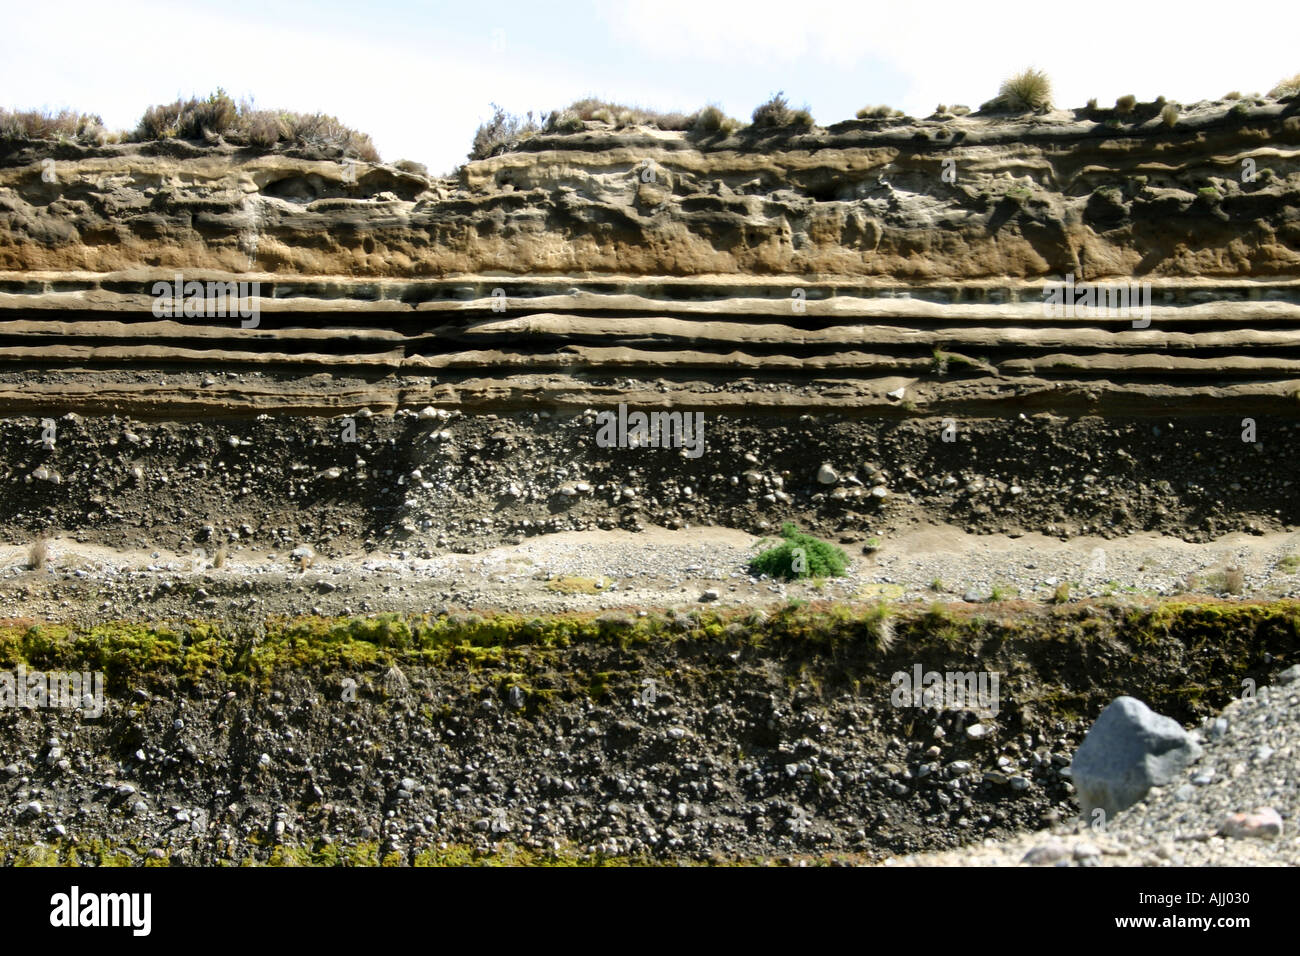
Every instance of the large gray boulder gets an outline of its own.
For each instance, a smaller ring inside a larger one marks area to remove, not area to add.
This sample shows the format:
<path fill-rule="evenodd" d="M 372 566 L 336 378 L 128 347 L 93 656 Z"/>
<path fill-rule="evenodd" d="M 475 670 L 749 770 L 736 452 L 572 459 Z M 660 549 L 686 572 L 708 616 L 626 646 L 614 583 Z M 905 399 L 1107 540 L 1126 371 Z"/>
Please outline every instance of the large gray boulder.
<path fill-rule="evenodd" d="M 1139 700 L 1121 695 L 1103 710 L 1075 753 L 1071 767 L 1071 776 L 1082 812 L 1088 818 L 1098 808 L 1104 810 L 1108 818 L 1143 799 L 1151 787 L 1167 785 L 1179 777 L 1188 765 L 1200 757 L 1202 748 L 1175 720 L 1155 713 Z"/>

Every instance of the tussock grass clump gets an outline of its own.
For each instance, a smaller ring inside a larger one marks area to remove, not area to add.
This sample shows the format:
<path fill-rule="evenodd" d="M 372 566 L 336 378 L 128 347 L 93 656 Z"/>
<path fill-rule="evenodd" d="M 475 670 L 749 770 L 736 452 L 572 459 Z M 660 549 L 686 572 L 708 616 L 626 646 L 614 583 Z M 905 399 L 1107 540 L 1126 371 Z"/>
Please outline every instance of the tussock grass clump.
<path fill-rule="evenodd" d="M 1243 594 L 1245 585 L 1244 570 L 1236 566 L 1231 566 L 1224 571 L 1223 581 L 1225 590 L 1229 593 L 1235 595 Z"/>
<path fill-rule="evenodd" d="M 43 570 L 50 561 L 50 551 L 48 539 L 40 537 L 29 546 L 27 558 L 27 567 L 31 570 Z"/>
<path fill-rule="evenodd" d="M 816 124 L 809 108 L 805 107 L 794 111 L 792 116 L 790 125 L 799 128 L 811 128 Z"/>
<path fill-rule="evenodd" d="M 1269 96 L 1276 99 L 1293 96 L 1300 93 L 1300 72 L 1289 78 L 1282 80 L 1270 91 Z"/>
<path fill-rule="evenodd" d="M 690 128 L 693 132 L 702 133 L 722 133 L 729 134 L 738 130 L 743 126 L 742 121 L 726 115 L 722 109 L 716 104 L 708 104 L 690 118 Z"/>
<path fill-rule="evenodd" d="M 777 93 L 768 100 L 755 108 L 752 114 L 752 122 L 755 127 L 783 127 L 790 124 L 793 114 L 782 91 Z"/>
<path fill-rule="evenodd" d="M 576 101 L 563 110 L 558 111 L 561 116 L 573 118 L 580 122 L 593 121 L 606 123 L 621 128 L 633 126 L 651 126 L 662 130 L 683 131 L 691 128 L 694 117 L 677 111 L 663 112 L 606 101 L 591 96 Z"/>
<path fill-rule="evenodd" d="M 1238 566 L 1232 565 L 1224 569 L 1212 571 L 1199 576 L 1189 574 L 1187 590 L 1193 590 L 1198 586 L 1213 592 L 1239 595 L 1244 592 L 1245 584 L 1244 571 Z"/>
<path fill-rule="evenodd" d="M 856 112 L 856 118 L 861 120 L 870 119 L 886 119 L 904 116 L 902 112 L 885 105 L 863 107 Z M 936 114 L 948 114 L 948 107 L 942 105 L 936 108 Z"/>
<path fill-rule="evenodd" d="M 755 127 L 768 128 L 802 127 L 809 128 L 815 124 L 812 115 L 806 106 L 800 109 L 791 109 L 782 91 L 778 91 L 772 98 L 756 107 L 752 115 L 752 122 Z"/>
<path fill-rule="evenodd" d="M 1117 98 L 1115 106 L 1115 110 L 1119 113 L 1124 114 L 1132 113 L 1137 104 L 1137 97 L 1131 94 L 1127 94 Z"/>
<path fill-rule="evenodd" d="M 759 553 L 750 564 L 753 573 L 789 579 L 808 577 L 842 576 L 848 564 L 848 558 L 845 552 L 839 547 L 799 531 L 793 523 L 783 523 L 780 534 L 784 541 L 779 545 Z"/>
<path fill-rule="evenodd" d="M 1047 108 L 1051 105 L 1051 82 L 1046 72 L 1032 68 L 1028 68 L 1002 82 L 998 97 L 982 105 L 981 110 L 1002 110 L 1019 113 L 1029 112 Z"/>
<path fill-rule="evenodd" d="M 552 133 L 566 133 L 579 132 L 585 128 L 584 122 L 578 115 L 566 110 L 554 111 L 548 115 L 545 127 L 546 131 Z"/>
<path fill-rule="evenodd" d="M 1177 123 L 1180 117 L 1179 110 L 1172 105 L 1165 105 L 1161 112 L 1161 121 L 1164 126 L 1170 128 L 1174 127 Z"/>

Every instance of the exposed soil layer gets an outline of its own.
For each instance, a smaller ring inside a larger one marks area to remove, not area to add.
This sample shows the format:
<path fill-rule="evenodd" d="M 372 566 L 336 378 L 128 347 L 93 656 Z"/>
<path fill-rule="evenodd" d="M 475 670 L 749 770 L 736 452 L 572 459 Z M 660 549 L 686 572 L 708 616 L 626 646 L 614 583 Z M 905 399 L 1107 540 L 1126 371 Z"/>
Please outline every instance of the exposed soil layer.
<path fill-rule="evenodd" d="M 12 622 L 0 628 L 5 667 L 104 670 L 111 699 L 98 720 L 48 709 L 4 710 L 3 841 L 8 861 L 66 853 L 78 841 L 89 859 L 199 863 L 349 855 L 409 863 L 451 847 L 607 854 L 649 859 L 731 859 L 848 853 L 859 859 L 945 847 L 1049 823 L 1072 812 L 1068 782 L 1060 772 L 1095 712 L 1118 693 L 1141 693 L 1158 710 L 1189 722 L 1230 700 L 1246 676 L 1263 684 L 1298 653 L 1296 604 L 1168 606 L 1149 611 L 1097 608 L 912 611 L 775 609 L 773 614 L 607 615 L 597 620 L 451 615 L 406 619 L 268 621 L 256 629 L 188 623 L 159 628 L 105 624 L 86 630 Z M 896 697 L 891 675 L 919 665 L 925 670 L 999 673 L 997 696 L 946 709 Z"/>
<path fill-rule="evenodd" d="M 1068 418 L 1042 413 L 1015 419 L 885 419 L 836 413 L 784 417 L 704 414 L 701 454 L 690 458 L 690 448 L 601 448 L 596 410 L 473 414 L 432 410 L 352 419 L 269 418 L 150 423 L 118 418 L 9 419 L 1 422 L 0 532 L 15 545 L 47 532 L 117 548 L 215 551 L 218 547 L 288 549 L 303 543 L 326 555 L 381 548 L 406 550 L 425 557 L 446 549 L 472 551 L 553 531 L 708 525 L 766 533 L 787 520 L 850 544 L 925 522 L 954 524 L 973 532 L 1118 535 L 1151 530 L 1203 541 L 1230 531 L 1286 530 L 1300 523 L 1290 463 L 1300 428 L 1292 414 L 1254 417 L 1253 441 L 1243 441 L 1243 419 L 1233 415 L 1150 418 Z"/>

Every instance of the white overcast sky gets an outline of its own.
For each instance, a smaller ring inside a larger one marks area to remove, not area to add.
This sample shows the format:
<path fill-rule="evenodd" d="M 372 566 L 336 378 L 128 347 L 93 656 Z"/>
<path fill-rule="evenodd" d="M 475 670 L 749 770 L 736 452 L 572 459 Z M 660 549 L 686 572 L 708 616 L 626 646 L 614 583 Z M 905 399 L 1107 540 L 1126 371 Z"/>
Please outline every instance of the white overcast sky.
<path fill-rule="evenodd" d="M 414 159 L 444 173 L 462 161 L 475 129 L 496 102 L 512 112 L 551 110 L 588 95 L 665 110 L 690 111 L 712 100 L 742 119 L 777 89 L 826 124 L 851 117 L 860 106 L 881 103 L 924 116 L 939 102 L 975 106 L 994 95 L 1004 76 L 1030 65 L 1046 70 L 1053 79 L 1057 105 L 1080 106 L 1093 96 L 1105 105 L 1124 93 L 1189 102 L 1229 92 L 1263 92 L 1300 69 L 1300 2 L 1272 5 L 1098 0 L 1082 5 L 899 0 L 888 4 L 818 0 L 575 0 L 457 3 L 411 0 L 253 0 L 100 3 L 47 1 L 6 5 L 0 37 L 0 107 L 69 107 L 100 114 L 111 128 L 133 128 L 145 106 L 223 87 L 236 97 L 253 96 L 259 106 L 327 112 L 372 135 L 385 160 Z"/>

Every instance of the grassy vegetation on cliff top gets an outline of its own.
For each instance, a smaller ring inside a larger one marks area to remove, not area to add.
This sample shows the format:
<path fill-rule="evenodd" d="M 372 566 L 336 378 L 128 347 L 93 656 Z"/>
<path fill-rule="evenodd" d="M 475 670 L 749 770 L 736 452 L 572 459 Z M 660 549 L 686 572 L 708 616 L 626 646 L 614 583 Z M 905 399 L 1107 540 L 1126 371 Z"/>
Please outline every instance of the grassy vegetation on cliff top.
<path fill-rule="evenodd" d="M 107 130 L 100 115 L 68 109 L 0 109 L 0 142 L 65 141 L 90 146 L 180 138 L 212 142 L 220 138 L 237 145 L 269 149 L 286 146 L 323 148 L 374 163 L 381 159 L 369 135 L 352 129 L 331 115 L 256 108 L 250 99 L 237 103 L 221 87 L 206 97 L 192 97 L 147 107 L 134 131 Z M 640 126 L 705 135 L 730 135 L 746 126 L 712 103 L 693 113 L 665 112 L 588 97 L 549 113 L 514 115 L 492 103 L 493 116 L 475 131 L 469 159 L 482 159 L 511 150 L 539 132 L 564 133 L 581 131 L 589 121 L 620 128 Z M 1051 83 L 1046 71 L 1028 68 L 1005 79 L 997 96 L 983 104 L 981 111 L 1023 113 L 1051 108 Z M 780 92 L 753 110 L 752 126 L 806 130 L 815 124 L 808 108 L 792 109 Z M 882 105 L 858 110 L 858 120 L 903 119 L 905 114 Z M 1300 94 L 1299 74 L 1281 81 L 1268 93 L 1272 99 L 1286 99 Z M 1177 123 L 1178 108 L 1161 97 L 1154 103 L 1166 128 Z M 940 106 L 933 117 L 950 119 L 969 110 Z M 1116 111 L 1131 114 L 1133 97 L 1122 97 Z M 1096 99 L 1083 111 L 1086 116 L 1095 111 Z"/>

